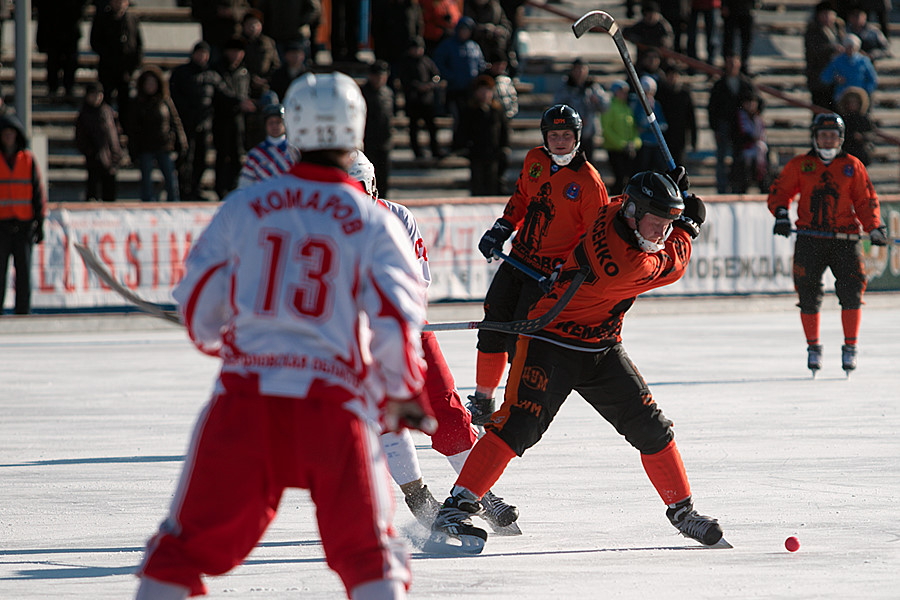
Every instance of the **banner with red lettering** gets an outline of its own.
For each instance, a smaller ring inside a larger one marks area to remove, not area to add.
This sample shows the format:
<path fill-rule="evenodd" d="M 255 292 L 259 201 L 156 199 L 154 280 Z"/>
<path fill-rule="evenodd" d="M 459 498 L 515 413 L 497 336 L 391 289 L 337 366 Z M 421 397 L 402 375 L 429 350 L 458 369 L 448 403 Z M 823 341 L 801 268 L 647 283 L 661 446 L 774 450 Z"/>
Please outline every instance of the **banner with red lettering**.
<path fill-rule="evenodd" d="M 41 309 L 122 306 L 127 304 L 88 271 L 73 247 L 73 242 L 80 242 L 90 248 L 107 267 L 114 276 L 135 292 L 154 303 L 173 304 L 171 290 L 182 278 L 184 260 L 190 248 L 215 213 L 216 206 L 174 206 L 170 208 L 122 208 L 75 210 L 62 209 L 50 211 L 45 223 L 45 241 L 33 249 L 32 282 L 32 307 Z"/>

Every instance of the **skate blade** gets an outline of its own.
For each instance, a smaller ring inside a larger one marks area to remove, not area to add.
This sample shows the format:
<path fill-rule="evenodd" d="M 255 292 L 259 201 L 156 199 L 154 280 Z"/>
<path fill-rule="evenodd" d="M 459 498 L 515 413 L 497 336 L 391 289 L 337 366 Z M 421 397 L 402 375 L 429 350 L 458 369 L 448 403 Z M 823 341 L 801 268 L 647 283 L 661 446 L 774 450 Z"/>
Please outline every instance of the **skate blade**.
<path fill-rule="evenodd" d="M 516 522 L 510 523 L 509 525 L 503 526 L 497 525 L 487 521 L 490 526 L 495 534 L 501 536 L 515 536 L 522 535 L 522 532 Z"/>
<path fill-rule="evenodd" d="M 434 531 L 425 543 L 422 550 L 426 553 L 448 555 L 452 556 L 465 555 L 476 555 L 481 553 L 484 547 L 486 540 L 480 536 L 463 534 L 456 536 L 452 536 L 442 532 Z"/>
<path fill-rule="evenodd" d="M 723 536 L 717 543 L 712 545 L 706 546 L 707 548 L 716 549 L 732 549 L 733 547 Z"/>

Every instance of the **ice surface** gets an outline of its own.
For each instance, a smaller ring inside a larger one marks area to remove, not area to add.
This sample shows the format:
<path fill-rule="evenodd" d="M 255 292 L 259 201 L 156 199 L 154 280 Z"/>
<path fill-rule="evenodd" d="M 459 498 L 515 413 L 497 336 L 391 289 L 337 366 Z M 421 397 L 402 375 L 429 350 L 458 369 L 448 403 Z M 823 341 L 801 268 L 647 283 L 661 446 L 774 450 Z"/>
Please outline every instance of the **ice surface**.
<path fill-rule="evenodd" d="M 755 598 L 897 598 L 900 581 L 900 369 L 900 298 L 889 295 L 864 307 L 858 369 L 848 381 L 840 368 L 840 315 L 831 302 L 821 316 L 826 365 L 815 380 L 810 378 L 794 299 L 786 296 L 755 304 L 751 301 L 641 300 L 625 321 L 625 344 L 667 416 L 673 420 L 699 511 L 718 518 L 733 549 L 712 551 L 680 536 L 666 520 L 664 507 L 641 469 L 639 455 L 575 394 L 568 400 L 542 441 L 509 466 L 494 490 L 519 508 L 522 537 L 490 536 L 482 556 L 450 559 L 424 556 L 413 548 L 411 598 L 602 598 L 646 599 Z M 132 597 L 138 581 L 133 576 L 145 543 L 167 511 L 193 423 L 208 394 L 218 363 L 194 350 L 181 330 L 163 325 L 147 328 L 143 316 L 111 319 L 92 318 L 77 331 L 66 329 L 66 318 L 32 320 L 42 325 L 17 329 L 0 325 L 0 599 L 11 600 L 58 598 L 118 599 Z M 324 561 L 307 493 L 297 490 L 285 495 L 278 517 L 245 564 L 226 576 L 207 578 L 211 598 L 342 598 L 344 589 Z M 474 331 L 437 334 L 463 395 L 471 392 L 474 381 Z M 428 484 L 441 501 L 455 479 L 450 465 L 417 434 L 420 461 Z M 407 510 L 398 491 L 396 526 L 408 539 L 420 544 L 427 534 Z M 791 534 L 800 538 L 801 550 L 789 554 L 782 543 Z"/>

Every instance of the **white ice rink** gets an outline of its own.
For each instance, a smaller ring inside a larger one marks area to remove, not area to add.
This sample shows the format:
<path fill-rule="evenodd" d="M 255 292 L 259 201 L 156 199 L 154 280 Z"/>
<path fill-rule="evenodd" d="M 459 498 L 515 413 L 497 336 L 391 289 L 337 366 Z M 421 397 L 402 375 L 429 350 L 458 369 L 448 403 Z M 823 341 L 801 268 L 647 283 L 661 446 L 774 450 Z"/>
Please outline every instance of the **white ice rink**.
<path fill-rule="evenodd" d="M 719 598 L 808 599 L 900 598 L 900 295 L 871 295 L 863 313 L 858 371 L 848 381 L 840 368 L 840 316 L 831 297 L 821 318 L 826 366 L 814 381 L 805 369 L 805 349 L 793 297 L 732 301 L 640 299 L 625 323 L 625 344 L 675 428 L 699 511 L 719 519 L 733 550 L 707 549 L 679 536 L 665 518 L 664 507 L 643 472 L 638 454 L 574 394 L 540 443 L 511 465 L 493 490 L 520 508 L 521 537 L 490 537 L 481 557 L 436 558 L 413 552 L 411 598 L 485 598 L 498 599 L 615 598 L 642 600 Z M 193 422 L 205 400 L 218 364 L 193 349 L 180 329 L 135 316 L 15 320 L 0 318 L 0 600 L 64 598 L 119 599 L 132 597 L 143 546 L 167 511 Z M 287 493 L 276 521 L 245 564 L 226 576 L 207 579 L 211 598 L 244 599 L 342 598 L 344 588 L 326 565 L 305 491 Z M 463 396 L 470 393 L 474 382 L 474 331 L 438 334 Z M 442 501 L 455 477 L 448 463 L 418 435 L 419 455 L 427 482 Z M 397 489 L 396 525 L 405 538 L 422 541 L 426 533 L 408 512 Z M 477 319 L 477 313 L 456 314 L 435 307 L 431 320 Z M 800 551 L 789 554 L 782 544 L 792 534 L 800 539 Z"/>

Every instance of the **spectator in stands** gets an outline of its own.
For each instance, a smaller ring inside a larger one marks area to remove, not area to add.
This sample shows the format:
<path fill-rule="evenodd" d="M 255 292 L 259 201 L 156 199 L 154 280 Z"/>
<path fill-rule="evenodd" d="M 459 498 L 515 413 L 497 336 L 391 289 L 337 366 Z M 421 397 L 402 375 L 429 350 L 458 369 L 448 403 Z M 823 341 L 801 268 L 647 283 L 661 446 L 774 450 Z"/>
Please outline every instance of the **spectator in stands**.
<path fill-rule="evenodd" d="M 57 97 L 62 90 L 65 95 L 65 101 L 69 103 L 74 102 L 75 75 L 78 64 L 78 43 L 81 36 L 80 23 L 87 0 L 34 0 L 34 5 L 37 10 L 37 23 L 36 42 L 38 50 L 47 55 L 47 76 L 48 94 L 50 98 Z"/>
<path fill-rule="evenodd" d="M 629 179 L 637 170 L 635 166 L 637 154 L 641 147 L 641 139 L 638 133 L 634 115 L 629 100 L 629 86 L 624 80 L 618 80 L 611 83 L 610 90 L 612 96 L 609 108 L 601 114 L 601 125 L 603 132 L 603 141 L 614 177 L 614 181 L 609 187 L 609 195 L 613 196 L 621 193 Z"/>
<path fill-rule="evenodd" d="M 510 151 L 508 125 L 502 105 L 494 97 L 494 80 L 490 76 L 482 75 L 477 78 L 470 101 L 462 112 L 460 130 L 461 142 L 470 162 L 470 192 L 472 196 L 488 196 L 501 195 L 503 192 L 501 179 L 505 171 Z"/>
<path fill-rule="evenodd" d="M 218 72 L 209 68 L 210 45 L 202 40 L 193 47 L 189 62 L 173 69 L 169 81 L 170 93 L 183 125 L 188 143 L 187 150 L 177 165 L 180 190 L 180 198 L 184 201 L 194 201 L 201 200 L 201 182 L 203 173 L 207 167 L 206 156 L 212 131 L 213 105 L 224 108 L 241 106 L 242 109 L 252 110 L 254 104 L 249 100 L 242 102 L 233 95 Z"/>
<path fill-rule="evenodd" d="M 139 68 L 143 58 L 143 42 L 139 19 L 134 12 L 129 10 L 129 0 L 109 0 L 106 6 L 96 11 L 90 35 L 90 46 L 99 57 L 98 66 L 98 78 L 104 90 L 104 96 L 108 104 L 117 107 L 120 121 L 127 122 L 131 84 L 135 70 Z"/>
<path fill-rule="evenodd" d="M 116 201 L 117 189 L 116 175 L 119 164 L 123 157 L 122 149 L 119 138 L 119 128 L 115 113 L 105 101 L 102 87 L 99 83 L 93 82 L 86 85 L 83 105 L 76 119 L 75 134 L 75 145 L 85 157 L 87 174 L 85 201 L 95 201 L 100 198 L 105 202 Z"/>
<path fill-rule="evenodd" d="M 394 75 L 398 72 L 399 65 L 405 58 L 411 42 L 424 34 L 424 21 L 422 7 L 417 0 L 377 0 L 373 3 L 372 22 L 373 49 L 376 59 L 384 60 L 389 64 Z"/>
<path fill-rule="evenodd" d="M 714 133 L 716 145 L 716 189 L 719 194 L 728 193 L 730 187 L 727 160 L 733 153 L 734 125 L 741 98 L 755 91 L 753 84 L 741 74 L 741 62 L 738 56 L 730 55 L 725 58 L 725 66 L 723 76 L 714 83 L 709 95 L 708 118 L 709 125 Z"/>
<path fill-rule="evenodd" d="M 844 119 L 845 127 L 845 138 L 842 148 L 845 152 L 858 158 L 864 165 L 868 166 L 872 159 L 871 155 L 874 145 L 871 139 L 871 135 L 875 130 L 874 124 L 868 116 L 869 104 L 869 96 L 862 88 L 854 87 L 848 87 L 837 102 L 838 114 Z"/>
<path fill-rule="evenodd" d="M 868 57 L 874 62 L 881 58 L 892 57 L 890 50 L 890 43 L 885 34 L 876 27 L 867 22 L 867 16 L 866 12 L 857 7 L 850 9 L 846 23 L 846 33 L 853 34 L 860 38 L 861 42 L 861 52 Z"/>
<path fill-rule="evenodd" d="M 460 113 L 467 103 L 470 96 L 470 87 L 474 80 L 484 69 L 486 64 L 480 46 L 471 39 L 475 24 L 471 17 L 460 17 L 453 36 L 446 39 L 435 49 L 433 59 L 447 84 L 446 93 L 446 104 L 454 124 L 452 148 L 454 151 L 460 148 L 458 134 Z"/>
<path fill-rule="evenodd" d="M 672 44 L 672 48 L 676 53 L 684 53 L 684 47 L 682 43 L 687 34 L 687 27 L 691 9 L 691 0 L 658 0 L 662 17 L 671 25 L 673 33 Z"/>
<path fill-rule="evenodd" d="M 662 154 L 660 145 L 650 121 L 641 103 L 635 98 L 632 102 L 632 108 L 641 142 L 641 146 L 636 159 L 636 170 L 641 171 L 651 170 L 661 172 L 666 172 L 667 168 L 666 162 Z M 654 79 L 645 75 L 640 78 L 641 85 L 653 114 L 661 132 L 665 135 L 668 128 L 668 122 L 663 112 L 662 107 L 656 100 L 657 85 Z"/>
<path fill-rule="evenodd" d="M 757 0 L 723 0 L 721 8 L 721 13 L 723 21 L 723 35 L 722 50 L 724 59 L 735 53 L 735 33 L 738 32 L 740 36 L 740 43 L 739 54 L 741 61 L 741 71 L 746 75 L 750 75 L 749 62 L 754 30 L 754 13 Z"/>
<path fill-rule="evenodd" d="M 889 17 L 892 8 L 892 4 L 891 0 L 835 0 L 834 7 L 839 17 L 849 24 L 850 16 L 854 10 L 859 10 L 866 16 L 866 20 L 872 18 L 879 23 L 880 31 L 886 38 L 890 38 L 890 21 Z"/>
<path fill-rule="evenodd" d="M 267 138 L 249 151 L 241 172 L 239 182 L 239 187 L 245 187 L 264 180 L 287 172 L 300 158 L 299 150 L 287 143 L 284 119 L 284 109 L 282 104 L 271 104 L 262 109 L 264 124 Z"/>
<path fill-rule="evenodd" d="M 695 104 L 691 90 L 684 84 L 680 68 L 673 64 L 665 67 L 666 85 L 658 86 L 656 97 L 668 122 L 668 127 L 664 136 L 676 166 L 685 164 L 685 152 L 687 147 L 697 148 L 698 137 Z"/>
<path fill-rule="evenodd" d="M 706 46 L 706 62 L 713 65 L 717 56 L 718 42 L 718 18 L 722 0 L 693 0 L 687 27 L 687 44 L 686 53 L 690 58 L 698 59 L 697 50 L 698 22 L 702 16 L 704 23 L 704 34 Z"/>
<path fill-rule="evenodd" d="M 664 87 L 668 85 L 661 55 L 657 48 L 648 48 L 641 56 L 639 61 L 635 65 L 635 70 L 639 77 L 645 75 L 652 77 L 656 81 L 658 88 L 658 94 Z"/>
<path fill-rule="evenodd" d="M 876 71 L 869 58 L 860 52 L 861 42 L 859 38 L 852 34 L 847 34 L 844 39 L 844 52 L 835 57 L 825 68 L 820 75 L 820 82 L 826 85 L 833 85 L 833 98 L 836 107 L 837 100 L 848 87 L 861 87 L 871 97 L 877 86 L 878 80 Z"/>
<path fill-rule="evenodd" d="M 156 200 L 152 176 L 154 164 L 158 167 L 163 176 L 167 201 L 176 202 L 180 200 L 177 177 L 173 160 L 173 152 L 179 155 L 186 151 L 188 145 L 180 119 L 168 91 L 168 86 L 160 70 L 154 66 L 149 66 L 142 71 L 137 80 L 137 94 L 130 108 L 126 128 L 129 152 L 133 162 L 139 166 L 141 174 L 141 200 L 145 202 Z"/>
<path fill-rule="evenodd" d="M 609 99 L 608 95 L 599 83 L 589 76 L 589 66 L 580 58 L 576 58 L 571 65 L 569 73 L 564 79 L 561 86 L 554 95 L 553 104 L 565 104 L 572 107 L 582 117 L 581 147 L 587 160 L 593 164 L 597 119 L 596 114 L 605 111 L 609 105 Z"/>
<path fill-rule="evenodd" d="M 515 83 L 508 73 L 508 63 L 506 58 L 501 52 L 496 52 L 495 54 L 488 57 L 488 67 L 485 73 L 493 78 L 495 82 L 494 93 L 495 98 L 500 102 L 504 109 L 507 120 L 513 119 L 518 113 L 518 93 L 515 86 Z"/>
<path fill-rule="evenodd" d="M 360 37 L 359 32 L 362 0 L 331 0 L 331 30 L 330 39 L 332 59 L 333 63 L 338 63 L 342 62 L 353 63 L 359 62 L 357 55 Z"/>
<path fill-rule="evenodd" d="M 222 57 L 216 67 L 225 87 L 226 95 L 214 103 L 212 129 L 213 143 L 216 150 L 215 169 L 215 191 L 220 200 L 237 187 L 245 153 L 246 115 L 256 111 L 256 104 L 250 97 L 251 75 L 244 65 L 245 45 L 243 39 L 235 37 L 224 44 Z"/>
<path fill-rule="evenodd" d="M 758 185 L 760 193 L 767 193 L 770 183 L 770 166 L 766 127 L 762 115 L 762 100 L 755 92 L 740 97 L 741 103 L 736 115 L 734 142 L 734 154 L 732 166 L 732 192 L 742 194 L 747 192 L 752 181 Z"/>
<path fill-rule="evenodd" d="M 386 61 L 376 60 L 370 67 L 366 83 L 362 87 L 362 93 L 367 105 L 366 123 L 364 135 L 364 152 L 374 166 L 380 193 L 387 198 L 390 188 L 390 153 L 393 145 L 391 125 L 394 114 L 394 92 L 387 84 L 390 73 L 390 67 Z"/>
<path fill-rule="evenodd" d="M 251 9 L 245 15 L 242 21 L 242 28 L 241 37 L 245 44 L 244 65 L 251 75 L 250 97 L 258 101 L 269 88 L 269 78 L 282 65 L 274 40 L 263 33 L 263 16 L 259 10 Z"/>
<path fill-rule="evenodd" d="M 288 45 L 298 42 L 302 43 L 307 62 L 311 61 L 314 57 L 313 49 L 311 45 L 315 40 L 316 32 L 322 16 L 322 8 L 320 0 L 257 0 L 254 5 L 263 15 L 263 33 L 275 41 L 281 59 L 286 61 L 286 54 Z M 283 95 L 278 96 L 283 99 Z"/>
<path fill-rule="evenodd" d="M 250 9 L 245 15 L 242 21 L 242 29 L 241 38 L 245 45 L 245 51 L 243 63 L 250 75 L 250 88 L 249 97 L 258 107 L 265 103 L 264 99 L 270 92 L 269 78 L 282 65 L 273 39 L 263 33 L 262 13 L 255 9 Z M 245 114 L 245 148 L 249 149 L 263 141 L 266 135 L 260 111 Z"/>
<path fill-rule="evenodd" d="M 484 56 L 490 56 L 498 54 L 502 54 L 509 64 L 510 58 L 510 51 L 512 40 L 512 26 L 498 0 L 465 0 L 463 14 L 472 18 L 475 23 L 475 27 L 473 31 L 473 38 L 480 46 Z"/>
<path fill-rule="evenodd" d="M 46 196 L 37 160 L 32 152 L 28 150 L 24 127 L 18 117 L 11 113 L 0 116 L 0 198 L 0 314 L 2 316 L 6 290 L 9 260 L 12 255 L 15 272 L 15 293 L 14 314 L 30 314 L 32 245 L 42 243 L 44 236 L 43 225 L 46 212 Z"/>
<path fill-rule="evenodd" d="M 423 37 L 425 41 L 426 55 L 432 56 L 438 45 L 446 39 L 453 36 L 458 22 L 461 16 L 460 4 L 455 0 L 422 0 L 423 15 L 424 23 Z"/>
<path fill-rule="evenodd" d="M 435 121 L 439 91 L 441 83 L 439 70 L 432 60 L 425 53 L 425 42 L 421 37 L 417 37 L 409 45 L 405 59 L 399 63 L 397 77 L 401 82 L 405 100 L 405 109 L 409 122 L 409 135 L 411 148 L 416 158 L 422 158 L 423 154 L 419 142 L 420 123 L 423 123 L 429 135 L 431 154 L 434 159 L 442 159 L 445 155 L 438 142 L 438 131 Z"/>
<path fill-rule="evenodd" d="M 843 50 L 841 42 L 845 35 L 843 22 L 838 20 L 835 11 L 829 2 L 823 1 L 815 6 L 812 17 L 807 26 L 804 37 L 807 84 L 811 94 L 812 104 L 826 108 L 832 108 L 833 95 L 833 86 L 822 82 L 820 78 L 822 72 L 835 56 L 839 55 Z"/>
<path fill-rule="evenodd" d="M 642 54 L 647 51 L 645 47 L 654 47 L 672 50 L 674 36 L 672 25 L 662 17 L 658 3 L 653 0 L 647 0 L 642 5 L 641 12 L 642 18 L 635 23 L 623 29 L 623 35 L 626 40 L 638 45 L 637 60 L 640 61 Z"/>
<path fill-rule="evenodd" d="M 210 44 L 211 60 L 214 64 L 219 61 L 224 46 L 227 41 L 240 34 L 240 24 L 250 5 L 248 0 L 192 0 L 191 7 L 192 17 L 201 24 L 202 40 Z"/>
<path fill-rule="evenodd" d="M 299 40 L 295 40 L 287 43 L 284 49 L 284 61 L 278 69 L 271 75 L 269 83 L 271 91 L 275 93 L 280 101 L 284 98 L 288 88 L 293 81 L 307 72 L 306 61 L 306 42 Z"/>

